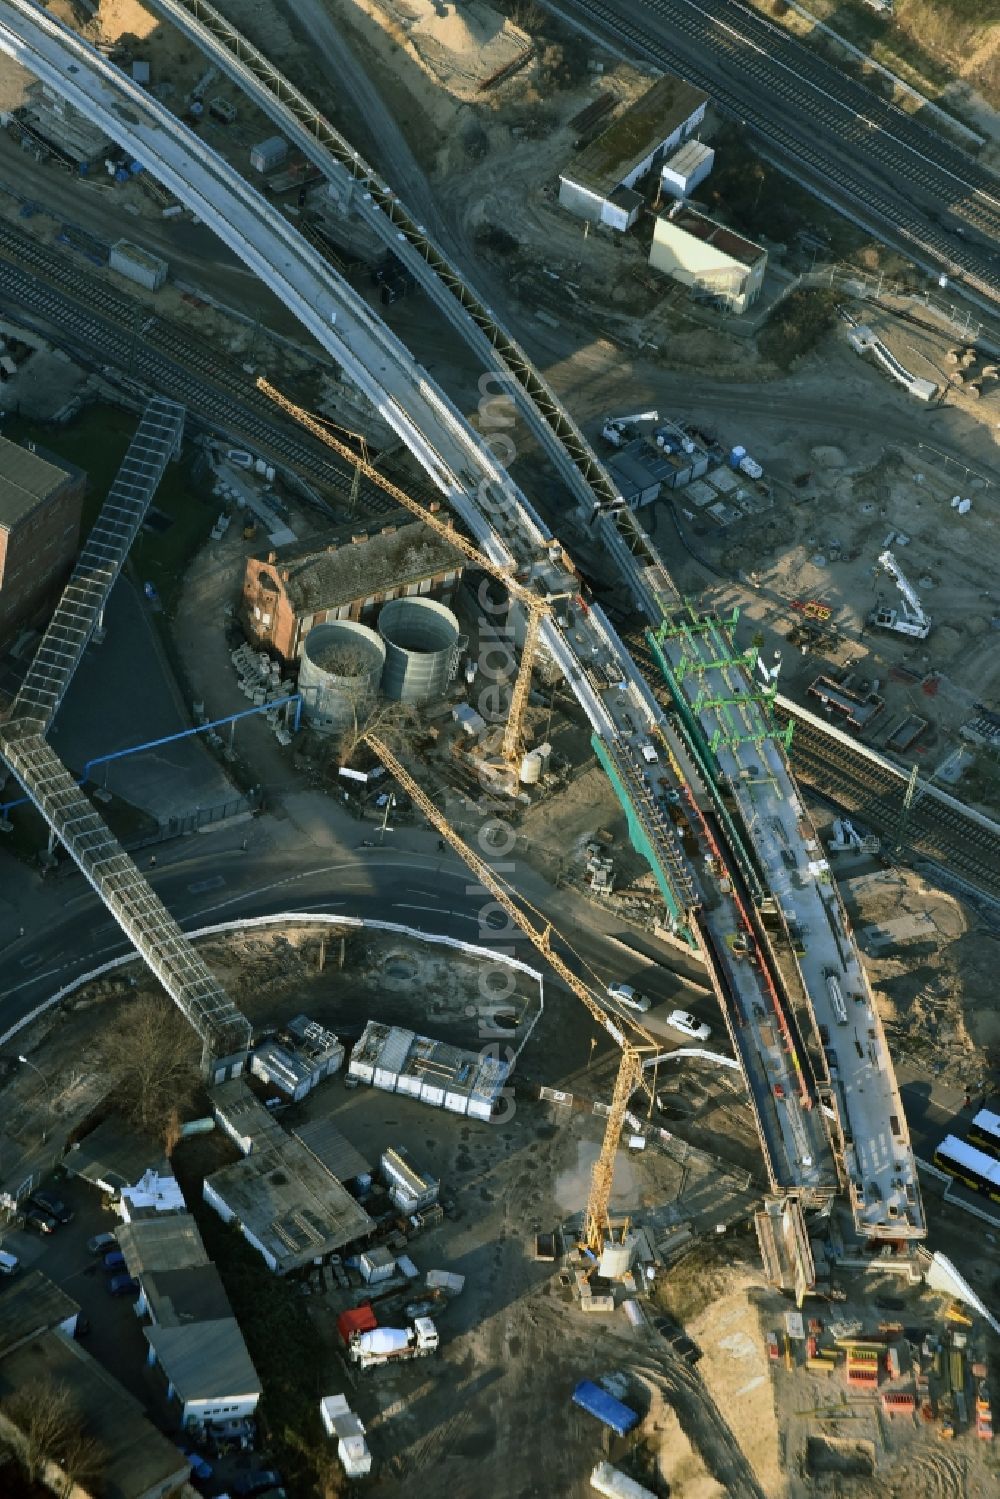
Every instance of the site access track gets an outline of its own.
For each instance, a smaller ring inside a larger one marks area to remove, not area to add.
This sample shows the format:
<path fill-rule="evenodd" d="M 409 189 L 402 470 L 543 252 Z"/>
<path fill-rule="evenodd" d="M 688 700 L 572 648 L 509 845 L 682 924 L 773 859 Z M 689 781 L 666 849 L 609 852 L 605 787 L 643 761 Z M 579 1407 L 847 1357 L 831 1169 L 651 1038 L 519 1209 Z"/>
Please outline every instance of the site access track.
<path fill-rule="evenodd" d="M 554 602 L 579 585 L 567 557 L 526 499 L 457 410 L 387 327 L 266 200 L 153 98 L 82 40 L 27 0 L 0 0 L 0 48 L 39 75 L 127 148 L 270 286 L 397 432 L 495 565 L 513 570 L 521 583 Z M 769 1176 L 775 1187 L 826 1197 L 839 1176 L 817 1098 L 817 1084 L 782 992 L 782 977 L 744 894 L 753 878 L 752 860 L 733 872 L 733 833 L 717 838 L 712 824 L 722 800 L 709 764 L 699 785 L 694 737 L 651 767 L 647 745 L 653 729 L 668 748 L 673 729 L 601 609 L 580 599 L 563 625 L 554 613 L 541 625 L 541 638 L 590 720 L 595 748 L 622 798 L 636 845 L 649 860 L 677 935 L 703 952 L 747 1078 Z M 905 1182 L 915 1192 L 915 1173 L 904 1136 L 893 1150 L 887 1117 L 859 1142 L 879 1191 L 868 1198 L 860 1179 L 853 1200 L 858 1227 L 865 1235 L 901 1239 L 923 1235 L 918 1197 L 901 1213 L 897 1195 Z M 616 553 L 639 598 L 651 599 L 650 618 L 667 620 L 676 600 L 667 574 L 651 547 L 639 539 L 634 550 L 619 541 Z M 858 1042 L 858 1066 L 871 1067 L 894 1085 L 884 1042 L 876 1033 L 866 1049 Z M 665 808 L 684 796 L 691 808 L 689 849 L 683 848 Z M 770 870 L 773 850 L 756 848 L 756 858 Z M 796 868 L 806 870 L 810 862 L 803 845 L 796 854 Z M 789 785 L 787 769 L 779 763 L 775 774 Z M 771 1041 L 764 1029 L 770 1015 L 776 1029 Z M 865 1128 L 872 1120 L 856 1112 L 851 1117 Z M 858 957 L 848 939 L 844 962 Z M 880 1185 L 889 1174 L 894 1178 L 891 1194 Z"/>

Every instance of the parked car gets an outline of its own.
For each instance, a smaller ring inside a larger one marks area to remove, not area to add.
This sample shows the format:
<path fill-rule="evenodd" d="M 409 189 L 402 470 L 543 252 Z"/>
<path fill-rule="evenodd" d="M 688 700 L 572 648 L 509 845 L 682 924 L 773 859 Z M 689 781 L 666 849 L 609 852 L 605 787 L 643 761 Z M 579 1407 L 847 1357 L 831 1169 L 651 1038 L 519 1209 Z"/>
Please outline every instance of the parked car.
<path fill-rule="evenodd" d="M 690 1038 L 700 1041 L 707 1041 L 711 1035 L 711 1029 L 707 1024 L 700 1022 L 691 1013 L 678 1009 L 671 1012 L 666 1022 L 669 1027 Z"/>
<path fill-rule="evenodd" d="M 15 1274 L 18 1270 L 20 1266 L 19 1258 L 14 1254 L 0 1249 L 0 1274 L 9 1276 Z"/>
<path fill-rule="evenodd" d="M 117 1247 L 117 1240 L 115 1234 L 108 1232 L 104 1232 L 91 1237 L 87 1242 L 87 1250 L 92 1256 L 101 1255 Z"/>
<path fill-rule="evenodd" d="M 234 1493 L 242 1499 L 250 1499 L 250 1496 L 260 1496 L 269 1490 L 280 1488 L 281 1482 L 281 1476 L 276 1470 L 262 1470 L 255 1473 L 240 1475 L 233 1480 L 232 1487 Z"/>
<path fill-rule="evenodd" d="M 25 1215 L 25 1227 L 31 1231 L 46 1235 L 54 1233 L 58 1226 L 57 1220 L 36 1208 L 29 1208 Z"/>
<path fill-rule="evenodd" d="M 140 1287 L 138 1281 L 127 1274 L 117 1274 L 110 1277 L 107 1282 L 107 1288 L 110 1294 L 116 1296 L 131 1294 L 138 1294 Z"/>
<path fill-rule="evenodd" d="M 55 1220 L 58 1224 L 65 1225 L 72 1221 L 74 1214 L 59 1198 L 48 1192 L 40 1191 L 32 1194 L 29 1204 Z"/>
<path fill-rule="evenodd" d="M 103 1258 L 103 1263 L 106 1270 L 121 1270 L 125 1265 L 125 1257 L 123 1253 L 120 1249 L 117 1249 L 105 1254 Z"/>
<path fill-rule="evenodd" d="M 630 985 L 618 983 L 608 984 L 607 991 L 609 997 L 626 1007 L 641 1013 L 647 1012 L 651 1006 L 651 1001 Z"/>

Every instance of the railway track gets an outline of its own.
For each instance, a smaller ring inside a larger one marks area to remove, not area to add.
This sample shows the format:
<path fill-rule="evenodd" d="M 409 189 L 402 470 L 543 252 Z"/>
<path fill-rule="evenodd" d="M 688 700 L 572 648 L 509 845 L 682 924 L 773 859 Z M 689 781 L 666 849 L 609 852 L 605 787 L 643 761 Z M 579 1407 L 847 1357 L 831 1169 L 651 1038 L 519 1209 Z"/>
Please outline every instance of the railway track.
<path fill-rule="evenodd" d="M 148 307 L 82 270 L 71 258 L 0 222 L 0 300 L 15 318 L 19 311 L 28 311 L 54 329 L 72 337 L 77 348 L 133 376 L 142 383 L 188 406 L 205 424 L 236 441 L 245 441 L 266 458 L 283 463 L 348 499 L 353 475 L 331 460 L 323 446 L 273 418 L 275 408 L 234 362 L 218 358 L 213 347 L 186 327 L 149 312 Z M 359 495 L 359 511 L 383 515 L 394 508 L 383 492 L 363 481 Z"/>
<path fill-rule="evenodd" d="M 959 808 L 919 789 L 907 815 L 903 806 L 908 780 L 902 773 L 880 765 L 797 717 L 788 759 L 795 778 L 839 808 L 851 812 L 894 847 L 900 840 L 910 854 L 945 868 L 992 901 L 1000 902 L 1000 837 Z M 657 664 L 641 633 L 630 633 L 622 637 L 662 707 L 672 708 L 672 699 L 659 674 Z M 778 720 L 784 723 L 789 715 L 778 709 Z"/>
<path fill-rule="evenodd" d="M 718 108 L 749 126 L 787 157 L 862 207 L 880 226 L 889 224 L 906 243 L 933 256 L 949 273 L 995 304 L 1000 302 L 1000 267 L 992 255 L 941 224 L 943 210 L 992 242 L 1000 241 L 1000 182 L 962 151 L 833 67 L 757 14 L 725 0 L 709 5 L 688 0 L 647 0 L 624 15 L 603 0 L 558 0 L 557 8 L 597 21 L 600 27 L 667 71 L 678 72 L 709 93 Z M 666 22 L 675 45 L 669 48 L 642 18 L 644 10 Z M 928 198 L 934 205 L 921 212 L 913 196 Z"/>
<path fill-rule="evenodd" d="M 907 785 L 906 777 L 880 766 L 797 718 L 789 758 L 796 777 L 828 799 L 859 815 L 860 820 L 893 843 L 901 840 L 909 853 L 944 867 L 994 901 L 1000 901 L 1000 840 L 993 832 L 957 807 L 918 790 L 907 816 L 903 803 Z"/>

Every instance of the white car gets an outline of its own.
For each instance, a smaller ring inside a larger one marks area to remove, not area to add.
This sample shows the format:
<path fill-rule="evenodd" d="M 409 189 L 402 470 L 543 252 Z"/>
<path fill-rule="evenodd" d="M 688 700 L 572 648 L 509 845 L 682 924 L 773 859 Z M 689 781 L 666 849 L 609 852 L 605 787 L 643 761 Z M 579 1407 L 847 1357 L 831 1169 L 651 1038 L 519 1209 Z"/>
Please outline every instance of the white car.
<path fill-rule="evenodd" d="M 651 1006 L 651 1001 L 630 985 L 618 983 L 608 985 L 607 992 L 610 998 L 624 1006 L 641 1013 L 647 1012 Z"/>
<path fill-rule="evenodd" d="M 679 1009 L 671 1012 L 666 1021 L 667 1026 L 692 1039 L 703 1042 L 708 1040 L 711 1035 L 711 1029 L 707 1024 L 700 1022 L 690 1013 Z"/>

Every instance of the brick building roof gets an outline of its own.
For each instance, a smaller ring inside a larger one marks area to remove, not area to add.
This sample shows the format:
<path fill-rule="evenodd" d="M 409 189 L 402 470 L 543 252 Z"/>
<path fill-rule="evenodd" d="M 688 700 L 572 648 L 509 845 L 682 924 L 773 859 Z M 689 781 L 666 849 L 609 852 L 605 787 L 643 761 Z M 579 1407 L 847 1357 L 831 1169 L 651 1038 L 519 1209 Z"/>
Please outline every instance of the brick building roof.
<path fill-rule="evenodd" d="M 289 574 L 283 581 L 289 601 L 299 614 L 345 605 L 391 587 L 396 588 L 415 583 L 443 571 L 461 571 L 465 557 L 424 523 L 412 520 L 403 511 L 365 530 L 356 526 L 340 527 L 306 543 L 294 543 L 273 552 L 257 554 L 257 562 L 271 561 L 279 576 Z M 382 526 L 395 527 L 390 534 L 383 534 Z"/>
<path fill-rule="evenodd" d="M 68 474 L 21 445 L 0 437 L 0 528 L 9 530 L 27 516 L 45 499 L 66 482 Z"/>

